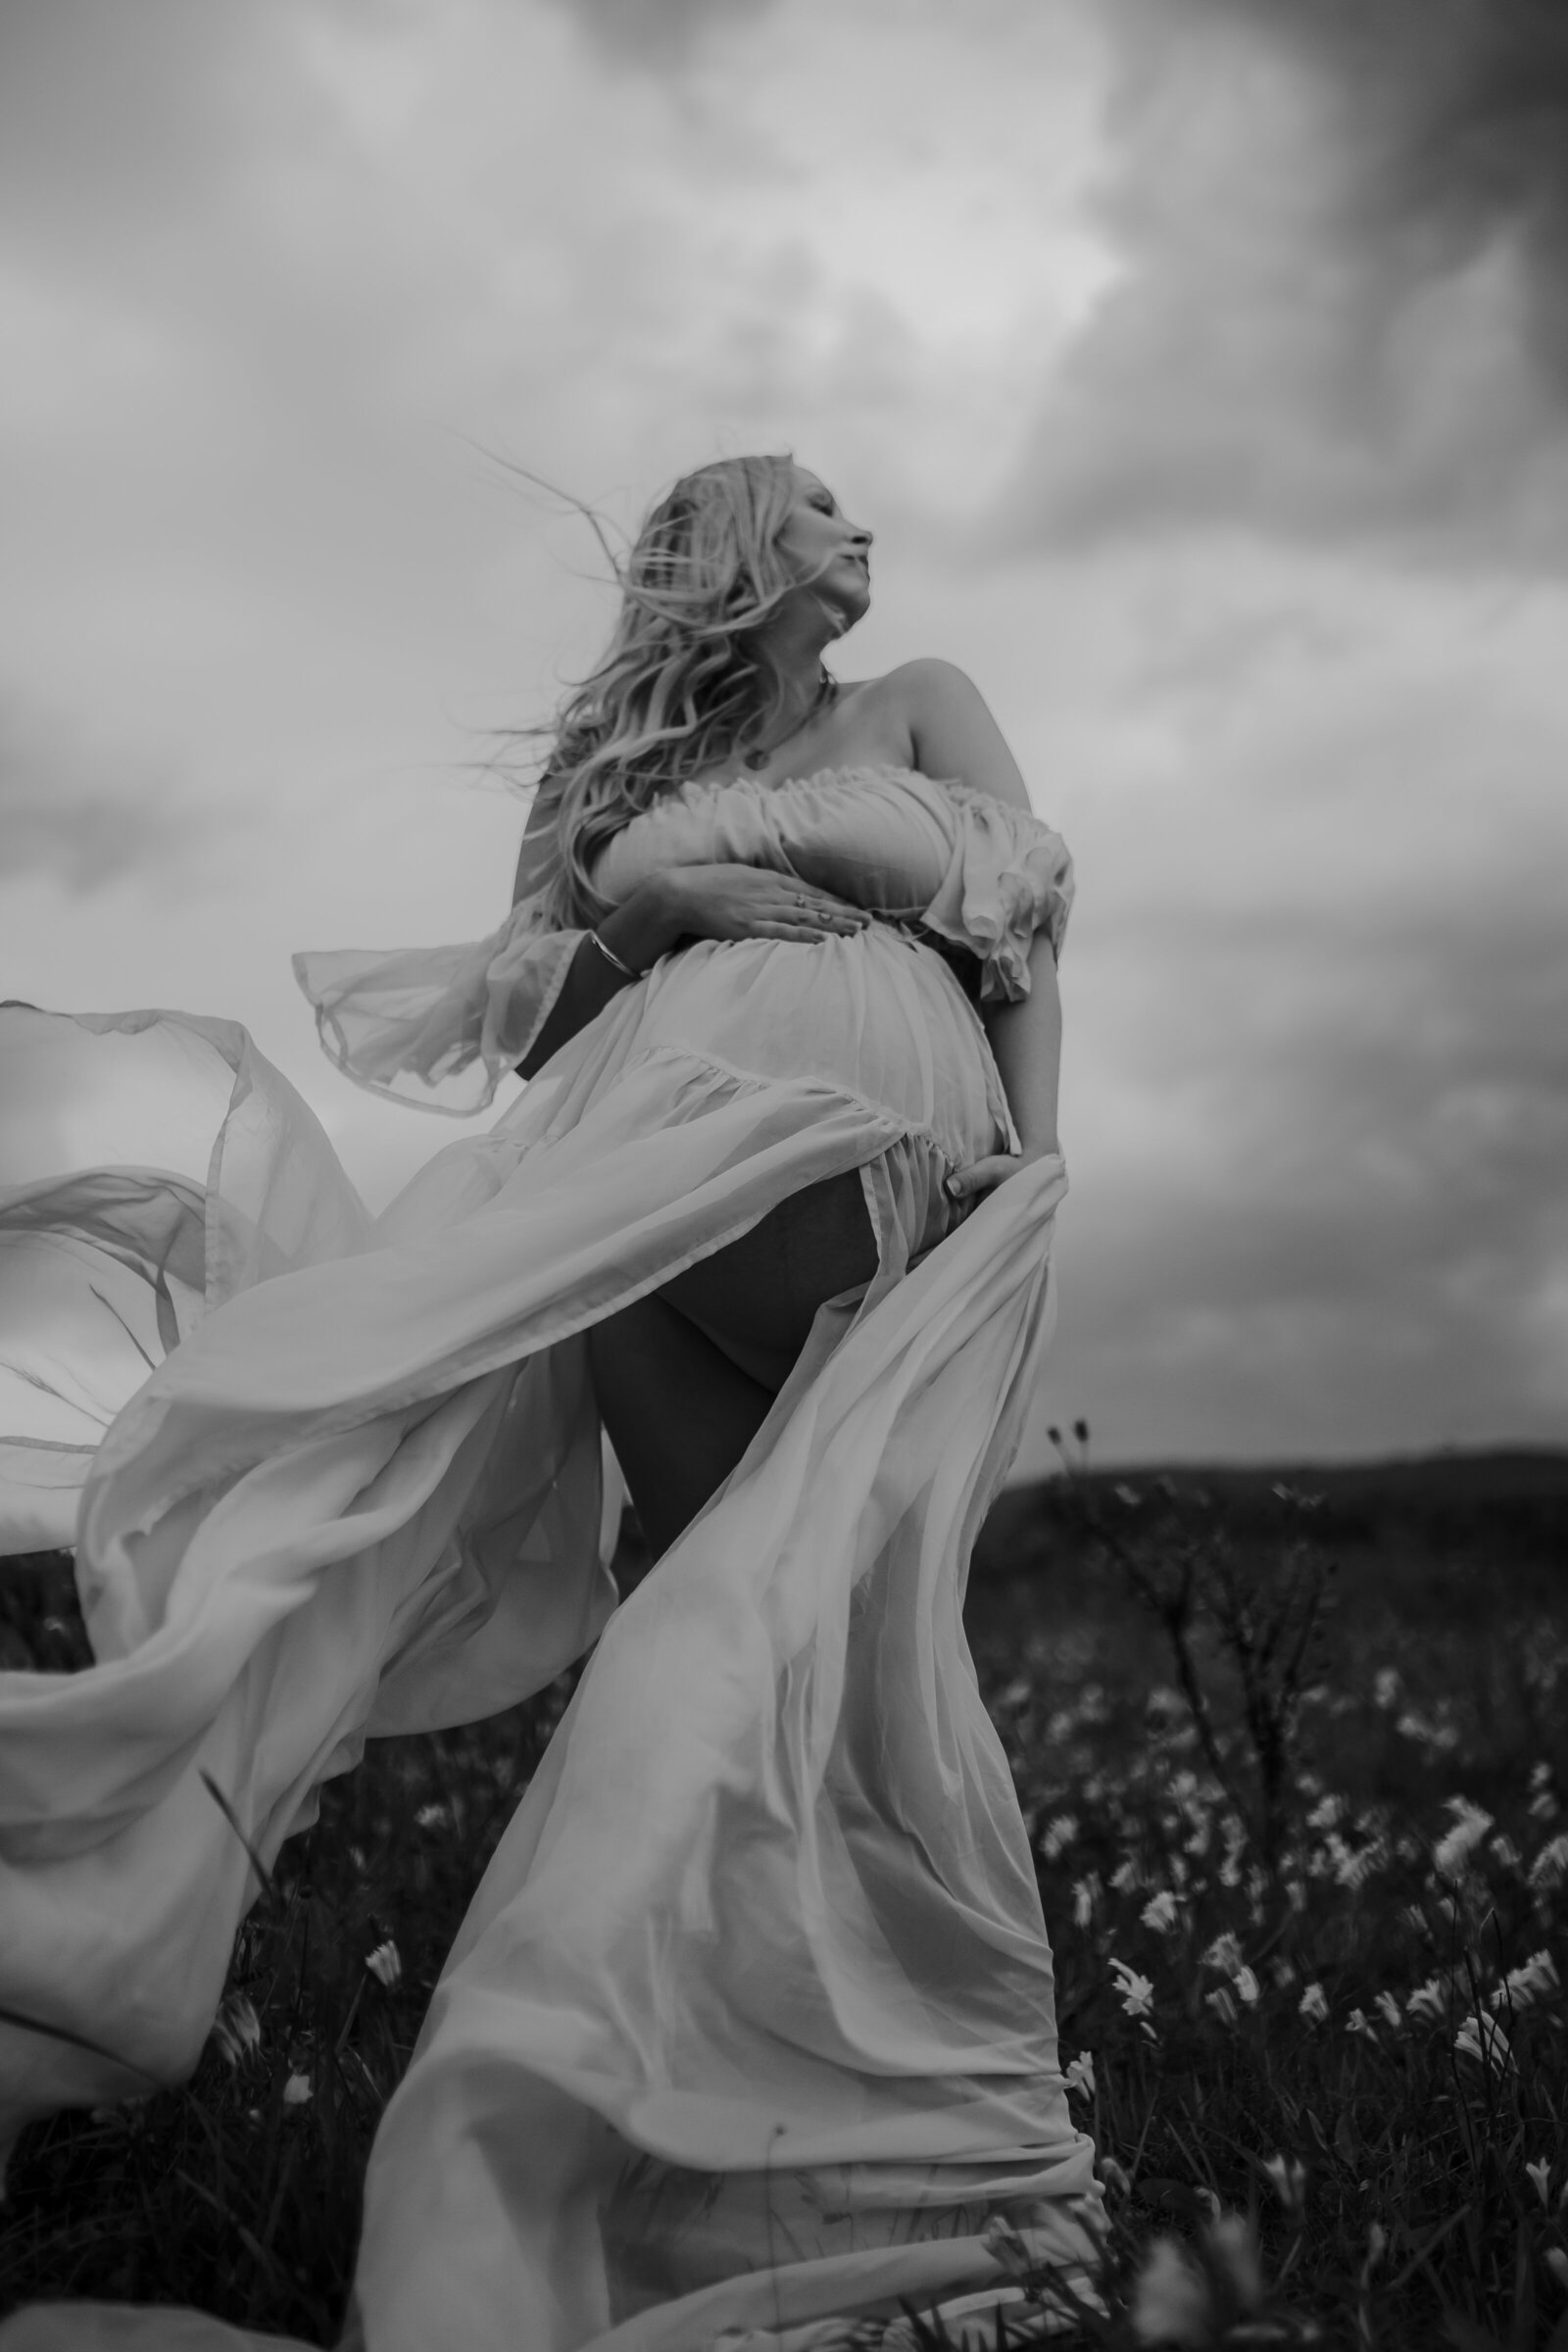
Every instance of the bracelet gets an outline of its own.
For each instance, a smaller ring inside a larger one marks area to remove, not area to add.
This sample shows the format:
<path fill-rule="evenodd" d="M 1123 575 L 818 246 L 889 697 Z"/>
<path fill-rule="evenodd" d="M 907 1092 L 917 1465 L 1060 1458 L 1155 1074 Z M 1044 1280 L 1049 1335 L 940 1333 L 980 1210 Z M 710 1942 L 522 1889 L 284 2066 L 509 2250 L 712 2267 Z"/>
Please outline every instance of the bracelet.
<path fill-rule="evenodd" d="M 628 981 L 637 982 L 646 975 L 628 964 L 606 943 L 597 930 L 590 930 L 588 936 L 608 962 Z"/>

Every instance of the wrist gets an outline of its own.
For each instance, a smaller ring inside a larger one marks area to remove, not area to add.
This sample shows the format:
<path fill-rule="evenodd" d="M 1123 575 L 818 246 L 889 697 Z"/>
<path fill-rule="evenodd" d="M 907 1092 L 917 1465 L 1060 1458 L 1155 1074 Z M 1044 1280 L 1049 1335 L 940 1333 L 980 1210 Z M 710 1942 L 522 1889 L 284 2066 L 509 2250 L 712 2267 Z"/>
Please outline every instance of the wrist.
<path fill-rule="evenodd" d="M 667 887 L 672 877 L 661 874 L 642 884 L 598 926 L 599 933 L 614 954 L 643 972 L 673 947 L 681 932 L 675 894 Z"/>

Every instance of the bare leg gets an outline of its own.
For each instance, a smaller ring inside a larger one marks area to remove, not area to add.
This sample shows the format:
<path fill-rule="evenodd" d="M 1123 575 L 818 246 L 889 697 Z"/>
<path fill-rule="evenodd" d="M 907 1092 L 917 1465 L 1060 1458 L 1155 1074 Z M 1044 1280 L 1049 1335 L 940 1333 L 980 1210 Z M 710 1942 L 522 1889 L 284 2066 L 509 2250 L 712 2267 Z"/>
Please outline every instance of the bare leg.
<path fill-rule="evenodd" d="M 749 1377 L 699 1328 L 657 1293 L 592 1328 L 588 1335 L 591 1368 L 601 1415 L 631 1494 L 644 1536 L 655 1559 L 664 1552 L 732 1471 L 764 1419 L 775 1392 Z"/>
<path fill-rule="evenodd" d="M 871 1278 L 878 1255 L 858 1174 L 849 1174 L 793 1196 L 741 1239 L 673 1279 L 661 1292 L 594 1327 L 588 1338 L 598 1403 L 652 1552 L 661 1555 L 729 1475 L 746 1450 L 808 1336 L 818 1305 L 840 1292 Z"/>

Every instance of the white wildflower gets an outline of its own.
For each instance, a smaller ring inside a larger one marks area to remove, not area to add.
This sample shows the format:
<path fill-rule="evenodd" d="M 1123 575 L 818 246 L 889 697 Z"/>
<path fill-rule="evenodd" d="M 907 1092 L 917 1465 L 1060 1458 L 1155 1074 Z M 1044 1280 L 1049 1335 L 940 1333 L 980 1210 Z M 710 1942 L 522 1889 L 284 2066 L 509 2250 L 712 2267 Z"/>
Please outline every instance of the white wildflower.
<path fill-rule="evenodd" d="M 983 2248 L 1008 2274 L 1017 2279 L 1026 2277 L 1033 2266 L 1034 2259 L 1017 2226 L 1003 2215 L 993 2214 L 988 2221 L 982 2233 Z"/>
<path fill-rule="evenodd" d="M 1328 2001 L 1320 1983 L 1315 1981 L 1305 1986 L 1298 2005 L 1298 2012 L 1310 2022 L 1317 2023 L 1326 2022 L 1330 2014 Z"/>
<path fill-rule="evenodd" d="M 1568 1878 L 1568 1834 L 1561 1834 L 1546 1844 L 1536 1857 L 1528 1875 L 1529 1885 L 1534 1892 L 1556 1891 Z"/>
<path fill-rule="evenodd" d="M 1263 2280 L 1260 2254 L 1255 2233 L 1248 2217 L 1234 2213 L 1217 2213 L 1203 2233 L 1211 2265 L 1225 2276 L 1232 2296 L 1243 2313 L 1256 2312 L 1263 2299 Z"/>
<path fill-rule="evenodd" d="M 1080 1825 L 1077 1817 L 1068 1813 L 1053 1817 L 1046 1825 L 1039 1838 L 1039 1850 L 1044 1859 L 1054 1860 L 1077 1838 Z"/>
<path fill-rule="evenodd" d="M 1561 2287 L 1568 2291 L 1568 2254 L 1558 2247 L 1548 2247 L 1543 2256 L 1546 2266 Z"/>
<path fill-rule="evenodd" d="M 1154 2241 L 1135 2284 L 1129 2323 L 1137 2344 L 1202 2347 L 1211 2341 L 1212 2299 L 1208 2283 L 1202 2273 L 1173 2239 L 1162 2237 Z"/>
<path fill-rule="evenodd" d="M 1362 2035 L 1374 2041 L 1378 2038 L 1376 2031 L 1361 2008 L 1357 2007 L 1351 2011 L 1346 2022 L 1346 2030 L 1350 2034 Z"/>
<path fill-rule="evenodd" d="M 1448 2000 L 1446 1988 L 1442 1979 L 1434 1977 L 1415 1989 L 1408 1998 L 1407 2015 L 1409 2019 L 1432 2023 L 1442 2022 L 1447 2016 Z"/>
<path fill-rule="evenodd" d="M 1429 1721 L 1413 1709 L 1408 1709 L 1396 1721 L 1396 1729 L 1402 1736 L 1439 1753 L 1449 1753 L 1457 1746 L 1459 1739 L 1458 1729 L 1450 1723 Z"/>
<path fill-rule="evenodd" d="M 1235 1998 L 1228 1985 L 1221 1985 L 1210 1990 L 1203 1996 L 1205 2003 L 1212 2009 L 1223 2025 L 1231 2025 L 1235 2023 L 1239 2015 L 1239 2009 Z"/>
<path fill-rule="evenodd" d="M 1243 1964 L 1236 1973 L 1232 1981 L 1236 1991 L 1244 2004 L 1248 2006 L 1255 2006 L 1260 1998 L 1260 1984 L 1255 1973 L 1250 1966 Z"/>
<path fill-rule="evenodd" d="M 1322 1831 L 1336 1828 L 1344 1818 L 1347 1809 L 1345 1799 L 1339 1794 L 1331 1792 L 1324 1795 L 1306 1817 L 1306 1827 Z"/>
<path fill-rule="evenodd" d="M 1455 2035 L 1454 2048 L 1456 2053 L 1498 2073 L 1509 2071 L 1514 2066 L 1507 2034 L 1500 2021 L 1479 2010 L 1466 2017 Z"/>
<path fill-rule="evenodd" d="M 1233 1978 L 1244 1963 L 1238 1938 L 1231 1931 L 1225 1931 L 1201 1954 L 1201 1965 Z"/>
<path fill-rule="evenodd" d="M 1433 1849 L 1433 1866 L 1441 1876 L 1451 1878 L 1466 1868 L 1473 1853 L 1493 1825 L 1493 1817 L 1461 1795 L 1448 1800 L 1448 1808 L 1454 1817 L 1453 1824 Z"/>
<path fill-rule="evenodd" d="M 1170 1932 L 1178 1925 L 1179 1909 L 1175 1896 L 1167 1889 L 1161 1889 L 1145 1905 L 1141 1915 L 1143 1924 L 1162 1934 Z"/>
<path fill-rule="evenodd" d="M 1377 1994 L 1376 2005 L 1391 2030 L 1397 2030 L 1401 2022 L 1401 2013 L 1397 1998 L 1391 1991 L 1385 1990 Z"/>
<path fill-rule="evenodd" d="M 1096 2081 L 1092 2054 L 1084 2051 L 1074 2058 L 1065 2069 L 1063 2078 L 1065 2089 L 1071 2093 L 1092 2101 L 1096 2094 Z"/>
<path fill-rule="evenodd" d="M 1375 1704 L 1380 1711 L 1389 1712 L 1397 1704 L 1401 1693 L 1401 1684 L 1397 1669 L 1386 1666 L 1379 1670 L 1374 1679 L 1373 1692 Z"/>
<path fill-rule="evenodd" d="M 1299 2159 L 1277 2154 L 1264 2163 L 1263 2169 L 1287 2214 L 1298 2218 L 1304 2210 L 1305 2194 L 1305 2168 Z"/>
<path fill-rule="evenodd" d="M 1142 1882 L 1142 1872 L 1136 1858 L 1129 1855 L 1111 1876 L 1109 1883 L 1114 1890 L 1125 1893 L 1136 1889 Z"/>
<path fill-rule="evenodd" d="M 447 1808 L 439 1802 L 429 1802 L 419 1807 L 416 1815 L 416 1826 L 422 1830 L 432 1830 L 443 1826 L 447 1819 Z"/>
<path fill-rule="evenodd" d="M 1353 1889 L 1361 1887 L 1373 1874 L 1384 1866 L 1388 1858 L 1388 1842 L 1380 1836 L 1359 1849 L 1351 1848 L 1340 1836 L 1331 1833 L 1326 1841 L 1326 1848 L 1332 1862 L 1336 1880 L 1341 1886 Z"/>
<path fill-rule="evenodd" d="M 1550 2166 L 1548 2161 L 1544 2159 L 1527 2163 L 1524 2168 L 1538 2194 L 1544 2208 L 1549 2211 L 1550 2199 Z"/>
<path fill-rule="evenodd" d="M 1515 2010 L 1525 2009 L 1556 1994 L 1561 1988 L 1555 1964 L 1549 1951 L 1542 1949 L 1520 1967 L 1507 1973 L 1502 1983 L 1490 1997 L 1490 2005 L 1494 2009 L 1505 2006 Z"/>
<path fill-rule="evenodd" d="M 1555 1818 L 1559 1808 L 1552 1787 L 1552 1772 L 1549 1764 L 1543 1760 L 1531 1769 L 1528 1810 L 1532 1818 L 1545 1822 Z"/>
<path fill-rule="evenodd" d="M 1490 1839 L 1490 1851 L 1502 1869 L 1517 1871 L 1522 1858 L 1519 1849 L 1506 1834 L 1498 1834 Z"/>
<path fill-rule="evenodd" d="M 1132 2018 L 1146 2018 L 1152 2013 L 1153 1988 L 1152 1982 L 1121 1961 L 1112 1959 L 1108 1964 L 1117 1981 L 1116 1988 L 1125 2013 Z"/>
<path fill-rule="evenodd" d="M 1208 1851 L 1212 1835 L 1212 1818 L 1207 1812 L 1194 1809 L 1189 1815 L 1194 1825 L 1192 1835 L 1185 1842 L 1185 1852 L 1194 1859 L 1201 1859 Z"/>
<path fill-rule="evenodd" d="M 1277 1955 L 1271 1964 L 1270 1972 L 1276 1989 L 1283 1991 L 1288 1990 L 1296 1984 L 1298 1972 L 1293 1962 L 1285 1955 Z"/>
<path fill-rule="evenodd" d="M 282 2104 L 286 2107 L 298 2107 L 307 2104 L 313 2098 L 313 2086 L 308 2076 L 299 2072 L 292 2072 L 287 2079 L 282 2093 Z"/>
<path fill-rule="evenodd" d="M 1075 1927 L 1083 1931 L 1091 1925 L 1099 1892 L 1099 1880 L 1092 1875 L 1074 1883 L 1072 1889 L 1072 1913 Z"/>
<path fill-rule="evenodd" d="M 246 2057 L 260 2048 L 263 2031 L 253 2003 L 245 1994 L 231 1993 L 224 1997 L 214 2021 L 212 2036 L 221 2056 L 230 2067 L 238 2067 Z"/>
<path fill-rule="evenodd" d="M 390 1988 L 400 1981 L 402 1974 L 402 1962 L 395 1941 L 388 1937 L 370 1952 L 365 1963 L 366 1968 L 383 1986 Z"/>

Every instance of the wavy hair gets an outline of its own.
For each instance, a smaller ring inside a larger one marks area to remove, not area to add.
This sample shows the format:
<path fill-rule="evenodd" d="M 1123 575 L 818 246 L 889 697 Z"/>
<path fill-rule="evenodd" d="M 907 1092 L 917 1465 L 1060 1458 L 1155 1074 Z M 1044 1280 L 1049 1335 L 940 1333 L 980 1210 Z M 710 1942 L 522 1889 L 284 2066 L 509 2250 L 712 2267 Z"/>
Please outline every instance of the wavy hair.
<path fill-rule="evenodd" d="M 725 761 L 744 738 L 782 710 L 784 685 L 760 647 L 747 641 L 804 582 L 777 547 L 795 496 L 794 460 L 788 454 L 744 456 L 716 461 L 681 477 L 647 514 L 626 557 L 618 560 L 599 533 L 621 592 L 621 606 L 608 648 L 595 668 L 565 698 L 548 730 L 555 737 L 536 788 L 554 809 L 555 843 L 544 911 L 555 926 L 568 928 L 596 922 L 610 909 L 590 880 L 595 858 L 619 829 L 679 783 Z"/>

